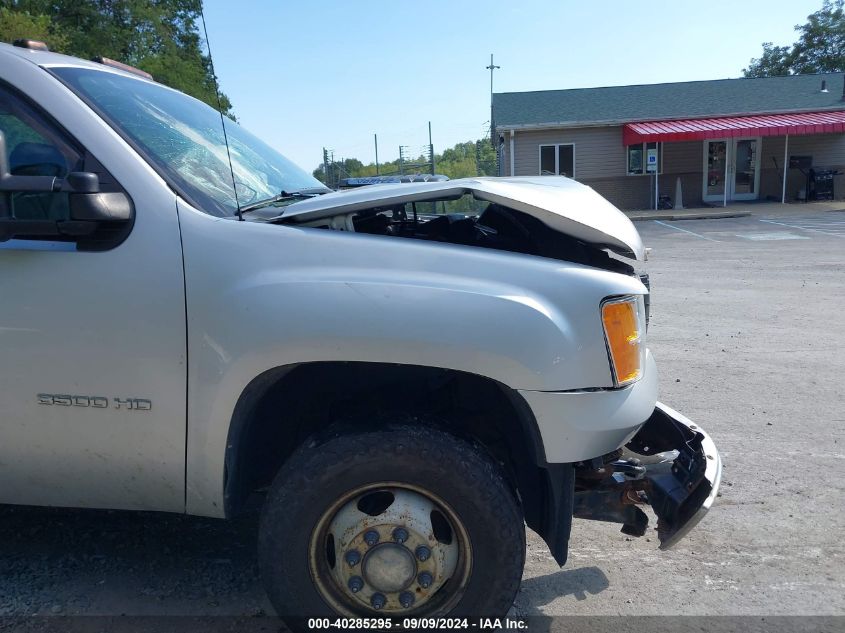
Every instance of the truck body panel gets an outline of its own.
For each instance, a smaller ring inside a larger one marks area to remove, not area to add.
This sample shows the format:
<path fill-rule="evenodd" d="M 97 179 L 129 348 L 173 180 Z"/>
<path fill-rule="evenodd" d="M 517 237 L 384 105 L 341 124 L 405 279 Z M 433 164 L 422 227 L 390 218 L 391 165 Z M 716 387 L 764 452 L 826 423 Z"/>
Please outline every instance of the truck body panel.
<path fill-rule="evenodd" d="M 640 295 L 647 291 L 637 278 L 560 261 L 463 246 L 394 239 L 320 229 L 215 219 L 179 201 L 186 269 L 190 360 L 187 497 L 188 511 L 207 515 L 221 512 L 223 458 L 232 415 L 237 399 L 253 378 L 275 367 L 318 361 L 352 361 L 418 365 L 452 369 L 488 377 L 513 388 L 537 391 L 561 391 L 613 386 L 601 325 L 600 303 L 608 294 Z M 591 438 L 569 434 L 570 454 L 593 458 Z M 629 419 L 631 434 L 651 413 Z M 603 453 L 617 447 L 606 443 Z"/>
<path fill-rule="evenodd" d="M 15 240 L 0 243 L 0 373 L 3 382 L 0 410 L 0 503 L 183 511 L 187 358 L 183 266 L 175 195 L 132 149 L 56 79 L 21 57 L 6 54 L 0 67 L 0 80 L 7 85 L 26 86 L 26 96 L 48 113 L 76 142 L 102 162 L 134 201 L 137 217 L 130 236 L 116 248 L 100 252 L 77 252 L 70 243 Z M 114 400 L 147 400 L 136 410 Z M 39 395 L 50 395 L 52 404 L 40 404 Z"/>
<path fill-rule="evenodd" d="M 625 445 L 640 427 L 631 425 L 633 421 L 645 422 L 651 414 L 656 402 L 658 378 L 657 368 L 651 353 L 647 352 L 646 368 L 642 379 L 627 388 L 608 390 L 532 391 L 519 390 L 533 411 L 542 438 L 547 460 L 553 463 L 574 462 L 599 456 L 609 451 L 607 447 Z"/>
<path fill-rule="evenodd" d="M 0 503 L 159 510 L 223 517 L 230 450 L 238 404 L 252 383 L 307 363 L 378 365 L 382 372 L 402 366 L 457 372 L 507 393 L 506 432 L 487 433 L 494 441 L 538 449 L 511 461 L 531 518 L 562 565 L 573 516 L 622 523 L 625 533 L 644 535 L 648 519 L 636 505 L 653 505 L 662 547 L 670 547 L 702 517 L 717 496 L 722 464 L 711 439 L 693 423 L 657 401 L 657 370 L 646 344 L 649 290 L 631 266 L 611 254 L 642 260 L 646 251 L 632 223 L 591 189 L 562 177 L 480 179 L 378 186 L 331 194 L 267 145 L 235 127 L 224 145 L 216 135 L 218 114 L 198 102 L 129 73 L 70 58 L 0 45 L 0 116 L 14 115 L 13 102 L 29 103 L 43 121 L 41 135 L 61 137 L 78 157 L 71 169 L 79 181 L 118 186 L 134 203 L 132 216 L 75 217 L 69 202 L 68 217 L 19 218 L 14 196 L 64 193 L 82 200 L 69 175 L 13 173 L 11 156 L 0 155 L 0 474 Z M 113 221 L 124 221 L 123 241 L 95 252 L 60 229 L 77 230 Z M 416 202 L 445 203 L 470 196 L 475 213 L 433 213 L 419 222 Z M 54 149 L 33 129 L 34 140 L 16 143 L 38 153 Z M 235 178 L 252 196 L 245 214 L 236 197 Z M 319 444 L 312 439 L 280 449 L 284 456 Z M 137 136 L 153 128 L 152 148 Z M 278 191 L 288 181 L 302 190 Z M 27 233 L 36 224 L 48 233 Z"/>

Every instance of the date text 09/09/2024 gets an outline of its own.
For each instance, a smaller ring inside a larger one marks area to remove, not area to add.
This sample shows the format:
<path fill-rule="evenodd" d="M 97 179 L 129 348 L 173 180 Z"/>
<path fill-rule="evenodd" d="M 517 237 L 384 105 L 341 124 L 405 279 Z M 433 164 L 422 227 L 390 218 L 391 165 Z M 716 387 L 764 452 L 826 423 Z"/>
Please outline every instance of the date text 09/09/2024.
<path fill-rule="evenodd" d="M 407 630 L 528 630 L 528 623 L 525 619 L 519 618 L 421 618 L 312 618 L 308 619 L 307 624 L 309 630 L 388 630 L 392 629 Z"/>

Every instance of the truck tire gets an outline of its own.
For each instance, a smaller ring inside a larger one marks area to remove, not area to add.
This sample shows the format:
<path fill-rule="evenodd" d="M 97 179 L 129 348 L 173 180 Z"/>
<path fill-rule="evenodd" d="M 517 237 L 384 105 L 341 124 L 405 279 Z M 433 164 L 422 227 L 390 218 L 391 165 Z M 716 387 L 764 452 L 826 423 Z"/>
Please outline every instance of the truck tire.
<path fill-rule="evenodd" d="M 309 441 L 292 455 L 276 476 L 266 499 L 259 525 L 258 547 L 259 563 L 267 594 L 277 613 L 293 628 L 302 628 L 306 618 L 335 616 L 400 618 L 425 616 L 502 617 L 508 612 L 520 584 L 525 557 L 525 530 L 520 504 L 499 467 L 484 451 L 467 441 L 429 427 L 400 424 L 381 429 L 333 435 L 324 441 Z"/>

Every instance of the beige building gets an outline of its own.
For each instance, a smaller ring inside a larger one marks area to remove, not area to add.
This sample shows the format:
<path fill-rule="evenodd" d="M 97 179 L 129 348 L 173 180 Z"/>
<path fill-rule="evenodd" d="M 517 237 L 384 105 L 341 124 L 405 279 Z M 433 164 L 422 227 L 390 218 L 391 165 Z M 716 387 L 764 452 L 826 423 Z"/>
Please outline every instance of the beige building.
<path fill-rule="evenodd" d="M 728 204 L 732 201 L 817 199 L 845 197 L 845 176 L 833 174 L 845 171 L 845 73 L 717 80 L 648 85 L 494 94 L 493 114 L 500 145 L 500 174 L 505 175 L 564 174 L 591 186 L 620 208 L 654 208 L 656 201 L 674 205 L 677 179 L 681 178 L 684 206 Z"/>

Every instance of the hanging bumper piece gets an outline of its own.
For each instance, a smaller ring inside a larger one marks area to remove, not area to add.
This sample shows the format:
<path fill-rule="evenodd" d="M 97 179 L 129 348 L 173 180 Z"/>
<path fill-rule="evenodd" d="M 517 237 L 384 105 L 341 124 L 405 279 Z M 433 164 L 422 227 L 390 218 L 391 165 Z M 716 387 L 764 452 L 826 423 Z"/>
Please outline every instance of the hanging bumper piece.
<path fill-rule="evenodd" d="M 632 536 L 644 536 L 648 525 L 648 517 L 640 507 L 650 505 L 658 518 L 657 533 L 661 549 L 669 549 L 684 537 L 707 513 L 716 498 L 721 478 L 722 464 L 714 443 L 704 431 L 686 417 L 661 403 L 657 403 L 652 415 L 628 444 L 608 461 L 600 459 L 583 465 L 576 470 L 576 485 L 574 503 L 574 517 L 622 524 L 622 532 Z"/>

